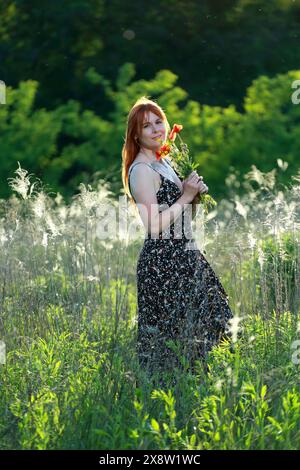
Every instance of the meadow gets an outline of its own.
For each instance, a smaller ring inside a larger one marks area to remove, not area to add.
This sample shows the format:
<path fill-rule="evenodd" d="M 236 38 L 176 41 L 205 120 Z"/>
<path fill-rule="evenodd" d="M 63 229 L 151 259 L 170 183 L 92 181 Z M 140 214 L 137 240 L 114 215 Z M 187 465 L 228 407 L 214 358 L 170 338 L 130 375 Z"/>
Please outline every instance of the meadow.
<path fill-rule="evenodd" d="M 186 370 L 176 371 L 176 385 L 166 382 L 166 387 L 151 381 L 139 367 L 135 351 L 137 320 L 136 285 L 136 262 L 143 240 L 125 232 L 116 240 L 99 239 L 99 206 L 106 202 L 117 208 L 118 201 L 103 180 L 94 188 L 82 184 L 79 192 L 68 206 L 58 192 L 54 199 L 40 185 L 31 182 L 26 170 L 19 169 L 9 183 L 13 192 L 9 199 L 0 201 L 0 336 L 2 351 L 0 367 L 0 449 L 293 449 L 300 449 L 300 393 L 299 389 L 300 327 L 299 307 L 300 299 L 300 175 L 295 175 L 288 186 L 278 185 L 276 176 L 285 170 L 284 162 L 278 160 L 278 168 L 264 174 L 255 167 L 240 180 L 235 173 L 225 180 L 230 192 L 205 218 L 199 207 L 195 232 L 196 242 L 219 276 L 228 294 L 235 321 L 232 325 L 233 351 L 225 340 L 211 351 L 208 358 L 208 374 L 200 364 L 194 376 Z M 127 210 L 134 227 L 134 213 Z"/>

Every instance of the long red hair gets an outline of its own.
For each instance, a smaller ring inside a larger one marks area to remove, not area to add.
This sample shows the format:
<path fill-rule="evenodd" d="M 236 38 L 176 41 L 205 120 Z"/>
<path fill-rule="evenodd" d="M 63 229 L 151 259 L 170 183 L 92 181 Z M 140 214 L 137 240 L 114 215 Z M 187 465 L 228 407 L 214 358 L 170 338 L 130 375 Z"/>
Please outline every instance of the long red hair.
<path fill-rule="evenodd" d="M 145 115 L 146 113 L 151 111 L 162 119 L 166 126 L 167 134 L 170 130 L 170 126 L 163 110 L 155 101 L 149 99 L 145 96 L 141 96 L 135 103 L 128 114 L 127 121 L 127 127 L 125 135 L 125 141 L 122 150 L 122 180 L 125 193 L 129 198 L 130 202 L 134 204 L 134 200 L 130 194 L 128 180 L 128 172 L 132 163 L 135 159 L 140 149 L 139 143 L 135 140 L 135 136 L 139 137 L 141 133 Z"/>

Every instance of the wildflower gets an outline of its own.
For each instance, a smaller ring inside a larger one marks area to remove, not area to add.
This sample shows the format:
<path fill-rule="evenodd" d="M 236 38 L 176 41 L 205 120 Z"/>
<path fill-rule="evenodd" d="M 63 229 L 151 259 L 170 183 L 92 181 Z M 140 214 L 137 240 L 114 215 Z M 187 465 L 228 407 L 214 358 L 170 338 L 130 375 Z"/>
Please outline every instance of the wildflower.
<path fill-rule="evenodd" d="M 239 324 L 242 318 L 237 315 L 235 316 L 229 320 L 230 327 L 229 328 L 229 332 L 231 333 L 233 342 L 236 342 L 237 340 L 238 333 L 240 329 Z"/>
<path fill-rule="evenodd" d="M 86 279 L 91 282 L 95 282 L 99 280 L 98 278 L 92 275 L 88 275 L 87 277 L 86 275 Z"/>
<path fill-rule="evenodd" d="M 46 196 L 45 194 L 41 192 L 40 194 L 39 192 L 35 199 L 32 203 L 32 209 L 36 217 L 41 218 L 46 212 Z"/>
<path fill-rule="evenodd" d="M 5 230 L 2 228 L 0 228 L 0 244 L 3 245 L 4 245 L 4 244 L 8 239 L 8 238 L 5 233 Z"/>
<path fill-rule="evenodd" d="M 245 206 L 242 205 L 240 201 L 236 200 L 235 201 L 236 207 L 235 209 L 238 213 L 240 215 L 245 219 L 247 218 L 247 214 L 249 210 L 249 208 Z"/>
<path fill-rule="evenodd" d="M 46 247 L 48 244 L 48 235 L 45 231 L 43 234 L 42 243 L 41 241 L 42 246 Z"/>
<path fill-rule="evenodd" d="M 222 387 L 222 385 L 224 381 L 223 379 L 218 379 L 215 384 L 215 386 L 214 384 L 216 390 L 220 391 Z"/>
<path fill-rule="evenodd" d="M 23 198 L 24 200 L 30 198 L 32 192 L 34 187 L 35 183 L 34 183 L 30 186 L 30 175 L 27 176 L 28 171 L 21 168 L 20 164 L 18 161 L 19 168 L 14 172 L 17 173 L 17 177 L 13 178 L 8 178 L 8 181 L 12 181 L 9 184 L 13 190 L 20 194 Z M 30 187 L 30 191 L 29 190 Z"/>
<path fill-rule="evenodd" d="M 97 204 L 97 192 L 92 190 L 92 186 L 88 184 L 86 189 L 86 187 L 84 183 L 80 183 L 79 187 L 80 191 L 80 194 L 75 196 L 75 198 L 78 197 L 84 208 L 88 211 L 92 208 Z"/>
<path fill-rule="evenodd" d="M 181 125 L 174 124 L 172 129 L 169 135 L 169 138 L 171 141 L 175 141 L 176 136 L 178 132 L 179 133 L 183 128 L 183 126 Z"/>
<path fill-rule="evenodd" d="M 183 127 L 183 126 L 178 124 L 174 124 L 172 129 L 167 139 L 166 143 L 164 143 L 156 153 L 156 159 L 159 160 L 164 157 L 170 154 L 170 156 L 174 162 L 175 168 L 177 172 L 181 178 L 186 179 L 199 165 L 194 163 L 189 155 L 189 150 L 187 144 L 184 143 L 179 134 Z M 210 195 L 206 194 L 199 194 L 195 197 L 197 198 L 197 203 L 203 204 L 204 208 L 204 212 L 207 213 L 209 206 L 215 206 L 217 203 Z M 180 141 L 180 151 L 175 143 L 175 141 L 177 134 Z M 158 140 L 162 142 L 162 138 Z"/>
<path fill-rule="evenodd" d="M 260 266 L 261 271 L 263 268 L 264 263 L 265 259 L 265 255 L 264 252 L 260 246 L 258 246 L 258 262 Z"/>
<path fill-rule="evenodd" d="M 156 158 L 158 161 L 161 157 L 166 156 L 169 154 L 171 148 L 170 145 L 166 144 L 162 146 L 161 147 L 159 151 L 156 151 Z"/>
<path fill-rule="evenodd" d="M 256 240 L 252 233 L 250 233 L 252 232 L 248 233 L 248 238 L 249 246 L 251 249 L 255 249 L 254 248 L 256 244 Z"/>
<path fill-rule="evenodd" d="M 54 236 L 54 237 L 61 234 L 58 228 L 57 228 L 50 215 L 46 213 L 45 219 L 47 227 L 50 229 L 52 236 Z"/>

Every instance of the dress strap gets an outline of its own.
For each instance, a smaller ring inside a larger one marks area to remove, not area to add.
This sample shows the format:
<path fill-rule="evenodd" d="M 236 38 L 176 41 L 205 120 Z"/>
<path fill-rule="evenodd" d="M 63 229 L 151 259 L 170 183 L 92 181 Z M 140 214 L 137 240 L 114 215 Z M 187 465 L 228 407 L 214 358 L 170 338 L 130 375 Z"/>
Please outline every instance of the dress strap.
<path fill-rule="evenodd" d="M 165 160 L 170 167 L 171 167 L 178 177 L 180 179 L 181 179 L 178 174 L 178 173 L 171 162 L 170 163 L 169 157 L 165 157 L 164 160 L 164 162 Z"/>
<path fill-rule="evenodd" d="M 166 157 L 165 156 L 164 161 L 166 161 L 169 166 L 171 166 L 171 168 L 173 168 L 173 164 L 172 166 L 171 164 L 168 157 Z"/>
<path fill-rule="evenodd" d="M 132 196 L 134 200 L 135 200 L 132 194 L 130 184 L 130 175 L 133 168 L 137 165 L 141 163 L 142 163 L 148 166 L 153 170 L 155 171 L 162 176 L 150 163 L 142 162 L 137 162 L 133 164 L 130 169 L 128 175 L 128 179 L 129 189 Z"/>
<path fill-rule="evenodd" d="M 137 165 L 142 163 L 148 166 L 154 170 L 156 171 L 151 165 L 151 164 L 144 162 L 138 162 L 134 163 L 131 167 L 129 171 L 128 177 L 129 179 L 129 176 L 133 168 Z"/>

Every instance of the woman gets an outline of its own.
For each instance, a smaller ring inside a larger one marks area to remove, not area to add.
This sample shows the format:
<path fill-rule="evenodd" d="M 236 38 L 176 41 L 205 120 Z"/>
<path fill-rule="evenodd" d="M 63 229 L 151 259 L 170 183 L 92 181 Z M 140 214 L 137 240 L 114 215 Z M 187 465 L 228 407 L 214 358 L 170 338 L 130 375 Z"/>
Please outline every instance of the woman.
<path fill-rule="evenodd" d="M 217 276 L 202 253 L 198 249 L 192 236 L 190 211 L 199 201 L 199 193 L 207 192 L 208 188 L 195 170 L 183 181 L 173 167 L 171 159 L 165 157 L 157 161 L 156 152 L 162 143 L 158 139 L 165 141 L 170 130 L 170 126 L 163 110 L 156 102 L 142 96 L 134 105 L 128 115 L 126 135 L 122 153 L 123 164 L 122 169 L 123 184 L 131 202 L 135 203 L 146 231 L 146 237 L 137 262 L 138 325 L 137 352 L 140 365 L 151 375 L 187 365 L 193 371 L 198 359 L 205 367 L 205 358 L 212 346 L 218 343 L 228 330 L 228 320 L 234 316 L 229 308 L 227 295 Z"/>

